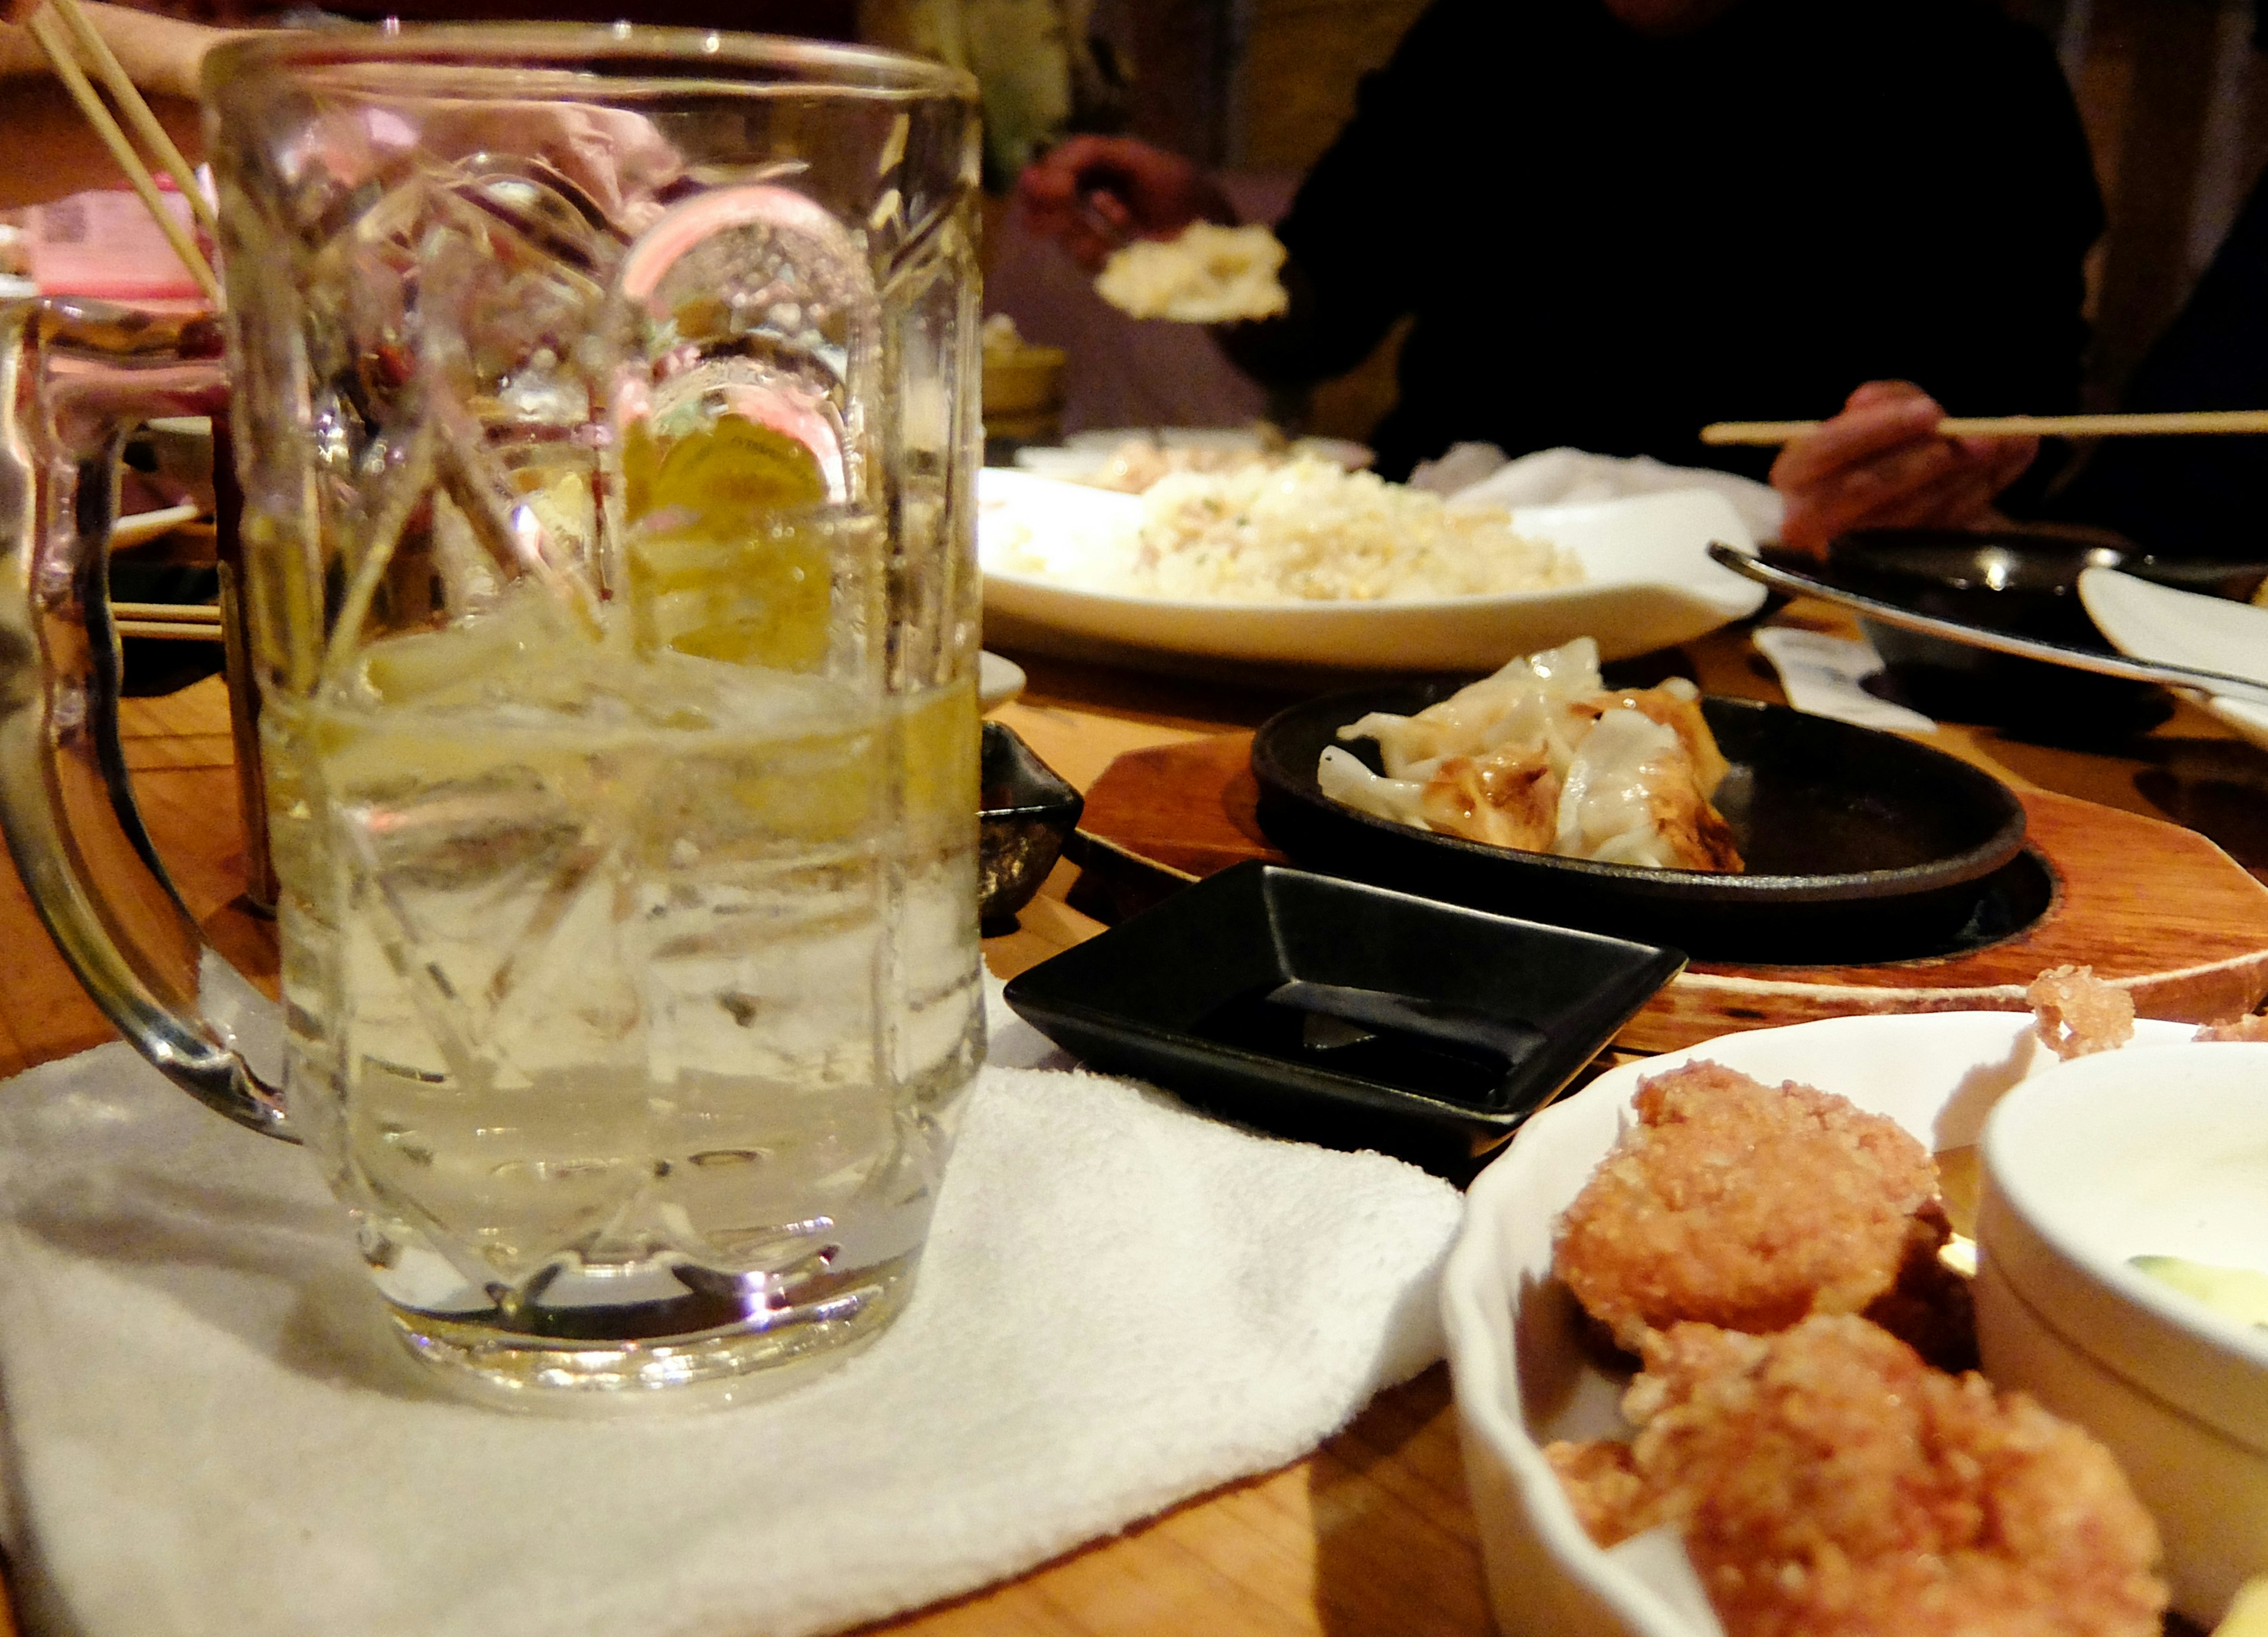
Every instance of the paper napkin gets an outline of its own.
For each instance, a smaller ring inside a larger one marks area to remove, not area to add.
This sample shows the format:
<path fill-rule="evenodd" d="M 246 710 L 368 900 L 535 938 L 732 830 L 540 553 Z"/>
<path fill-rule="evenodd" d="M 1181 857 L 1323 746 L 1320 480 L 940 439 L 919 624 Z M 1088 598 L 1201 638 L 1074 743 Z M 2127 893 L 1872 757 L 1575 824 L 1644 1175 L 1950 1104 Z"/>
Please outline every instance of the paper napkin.
<path fill-rule="evenodd" d="M 1439 1352 L 1433 1283 L 1461 1205 L 1449 1186 L 1396 1161 L 1263 1139 L 1210 1120 L 1139 1085 L 1057 1069 L 988 1068 L 972 1094 L 912 1303 L 870 1351 L 784 1396 L 747 1407 L 597 1420 L 513 1415 L 446 1398 L 388 1335 L 345 1223 L 304 1154 L 222 1121 L 114 1045 L 0 1083 L 0 1459 L 6 1478 L 0 1533 L 32 1637 L 789 1637 L 849 1626 L 1009 1576 L 1213 1487 L 1292 1461 Z M 1041 1059 L 1046 1044 L 996 1005 L 996 1064 Z"/>

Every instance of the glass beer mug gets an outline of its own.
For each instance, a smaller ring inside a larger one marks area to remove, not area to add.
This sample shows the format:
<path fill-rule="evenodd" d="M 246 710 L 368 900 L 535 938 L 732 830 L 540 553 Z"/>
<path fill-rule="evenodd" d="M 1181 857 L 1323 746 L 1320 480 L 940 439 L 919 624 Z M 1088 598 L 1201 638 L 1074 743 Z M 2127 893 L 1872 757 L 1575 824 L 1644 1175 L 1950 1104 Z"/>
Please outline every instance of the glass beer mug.
<path fill-rule="evenodd" d="M 58 943 L 123 1033 L 184 1087 L 249 1127 L 304 1141 L 355 1220 L 366 1263 L 403 1338 L 460 1382 L 520 1400 L 611 1401 L 830 1354 L 874 1334 L 906 1300 L 962 1094 L 983 1052 L 976 907 L 977 582 L 969 508 L 976 456 L 974 92 L 965 76 L 885 54 L 621 26 L 273 35 L 217 49 L 205 65 L 210 145 L 219 181 L 245 587 L 281 932 L 281 1075 L 258 1063 L 259 998 L 197 938 L 125 796 L 102 583 L 114 446 L 131 419 L 203 408 L 222 381 L 191 325 L 122 327 L 52 305 L 6 310 L 0 453 L 0 801 L 17 863 Z"/>

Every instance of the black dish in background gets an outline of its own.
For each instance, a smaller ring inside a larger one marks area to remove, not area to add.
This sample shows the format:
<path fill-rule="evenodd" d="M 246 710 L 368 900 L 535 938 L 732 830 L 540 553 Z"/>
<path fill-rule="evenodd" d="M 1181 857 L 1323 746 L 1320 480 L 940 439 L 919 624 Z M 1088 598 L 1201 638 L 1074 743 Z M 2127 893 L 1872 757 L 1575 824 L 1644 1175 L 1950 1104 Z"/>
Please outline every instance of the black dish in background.
<path fill-rule="evenodd" d="M 980 767 L 979 896 L 980 920 L 986 932 L 1012 929 L 1015 914 L 1034 897 L 1053 867 L 1083 811 L 1083 796 L 1043 763 L 1013 731 L 999 723 L 983 723 Z"/>
<path fill-rule="evenodd" d="M 2268 565 L 2169 561 L 2103 542 L 2022 531 L 1875 530 L 1852 532 L 1830 543 L 1824 565 L 1806 561 L 1802 571 L 1831 585 L 1921 614 L 2098 654 L 2112 654 L 2083 609 L 2078 579 L 2088 568 L 2106 567 L 2183 590 L 2237 598 L 2249 598 L 2268 573 Z M 2029 738 L 2066 744 L 2101 744 L 2154 727 L 2171 713 L 2171 701 L 2154 685 L 2080 672 L 1867 620 L 1866 631 L 1885 664 L 1896 698 L 1935 718 L 2008 728 Z"/>
<path fill-rule="evenodd" d="M 1497 916 L 1255 861 L 1217 874 L 1013 979 L 1005 996 L 1016 1013 L 1094 1068 L 1143 1076 L 1220 1114 L 1281 1135 L 1344 1148 L 1388 1151 L 1461 1182 L 1527 1118 L 1548 1103 L 1684 963 L 1678 951 Z"/>
<path fill-rule="evenodd" d="M 1322 748 L 1339 743 L 1376 770 L 1376 743 L 1337 740 L 1336 729 L 1374 709 L 1407 716 L 1454 693 L 1454 682 L 1435 681 L 1355 691 L 1304 703 L 1271 718 L 1256 735 L 1252 755 L 1262 828 L 1296 863 L 1476 908 L 1681 947 L 1695 958 L 1786 965 L 1867 963 L 1941 954 L 2015 931 L 2008 917 L 2036 918 L 2046 900 L 2013 877 L 1987 890 L 2019 857 L 2024 832 L 2023 808 L 1998 780 L 1947 754 L 1896 737 L 1758 702 L 1709 698 L 1702 709 L 1732 767 L 1716 796 L 1749 869 L 1743 875 L 1641 869 L 1507 849 L 1412 829 L 1343 807 L 1321 793 L 1314 770 Z M 1985 901 L 1992 889 L 2006 900 L 1999 909 Z"/>

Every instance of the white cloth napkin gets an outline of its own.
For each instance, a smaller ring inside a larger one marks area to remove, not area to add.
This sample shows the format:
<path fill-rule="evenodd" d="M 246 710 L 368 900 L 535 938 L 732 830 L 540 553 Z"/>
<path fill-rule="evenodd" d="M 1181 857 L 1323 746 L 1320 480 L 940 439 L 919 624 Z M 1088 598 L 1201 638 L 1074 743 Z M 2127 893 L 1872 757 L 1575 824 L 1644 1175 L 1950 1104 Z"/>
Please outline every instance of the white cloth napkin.
<path fill-rule="evenodd" d="M 1797 710 L 1871 728 L 1905 732 L 1935 732 L 1937 723 L 1925 715 L 1868 693 L 1862 684 L 1884 669 L 1883 661 L 1865 638 L 1844 638 L 1790 628 L 1765 628 L 1754 633 L 1755 646 L 1773 664 L 1792 707 Z"/>
<path fill-rule="evenodd" d="M 1462 505 L 1484 505 L 1510 510 L 1521 507 L 1592 503 L 1703 487 L 1723 496 L 1734 508 L 1756 540 L 1777 539 L 1783 518 L 1784 500 L 1767 485 L 1716 469 L 1677 467 L 1647 457 L 1618 458 L 1565 447 L 1540 451 L 1511 460 L 1493 444 L 1457 444 L 1436 461 L 1420 464 L 1410 478 L 1410 486 L 1432 489 Z"/>
<path fill-rule="evenodd" d="M 912 1304 L 871 1350 L 792 1392 L 749 1407 L 596 1420 L 512 1415 L 443 1398 L 389 1338 L 344 1222 L 305 1155 L 229 1125 L 170 1087 L 122 1046 L 108 1046 L 0 1083 L 0 1395 L 5 1486 L 0 1533 L 33 1637 L 749 1637 L 828 1631 L 948 1597 L 1017 1573 L 1205 1489 L 1292 1460 L 1342 1424 L 1375 1392 L 1439 1356 L 1434 1276 L 1462 1207 L 1452 1188 L 1396 1161 L 1270 1141 L 1204 1119 L 1154 1090 L 1093 1075 L 998 1066 L 1042 1060 L 1046 1043 L 995 1006 L 996 1060 L 973 1091 Z"/>

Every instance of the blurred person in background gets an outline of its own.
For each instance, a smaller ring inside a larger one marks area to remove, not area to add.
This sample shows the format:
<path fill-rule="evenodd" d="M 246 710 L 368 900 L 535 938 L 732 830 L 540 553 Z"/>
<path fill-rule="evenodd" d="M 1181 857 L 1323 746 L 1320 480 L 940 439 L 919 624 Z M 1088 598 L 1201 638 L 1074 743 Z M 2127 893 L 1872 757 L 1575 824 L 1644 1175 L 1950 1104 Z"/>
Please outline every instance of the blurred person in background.
<path fill-rule="evenodd" d="M 1772 467 L 1771 481 L 1787 502 L 1782 543 L 1817 554 L 1838 534 L 1858 528 L 1996 526 L 2012 520 L 1999 503 L 2038 452 L 2036 439 L 1942 438 L 1934 430 L 1944 412 L 1936 400 L 1911 381 L 1874 380 L 1852 392 L 1845 409 L 1811 436 L 1787 445 Z M 2259 515 L 2261 483 L 2268 474 L 2268 437 L 2194 436 L 2103 439 L 2061 489 L 2039 503 L 2018 491 L 2010 510 L 2039 520 L 2108 527 L 2157 555 L 2258 562 L 2268 551 Z M 2144 412 L 2268 408 L 2268 173 L 2263 174 L 2213 260 L 2174 322 L 2146 355 L 2124 394 L 2123 409 Z"/>
<path fill-rule="evenodd" d="M 1233 360 L 1263 382 L 1299 389 L 1347 371 L 1409 316 L 1395 405 L 1373 435 L 1381 472 L 1398 478 L 1458 441 L 1491 441 L 1513 456 L 1556 444 L 1764 474 L 1769 452 L 1703 447 L 1697 429 L 1710 421 L 1830 415 L 1855 381 L 1906 378 L 1964 413 L 2053 412 L 2075 405 L 2084 344 L 2082 259 L 2104 222 L 2090 158 L 2071 97 L 2046 40 L 1979 0 L 1437 0 L 1360 92 L 1356 114 L 1311 172 L 1277 231 L 1287 249 L 1288 315 L 1217 332 Z M 1072 137 L 1023 173 L 1019 191 L 1032 225 L 1094 267 L 1125 236 L 1169 237 L 1195 219 L 1233 219 L 1219 186 L 1189 161 L 1127 138 Z"/>

